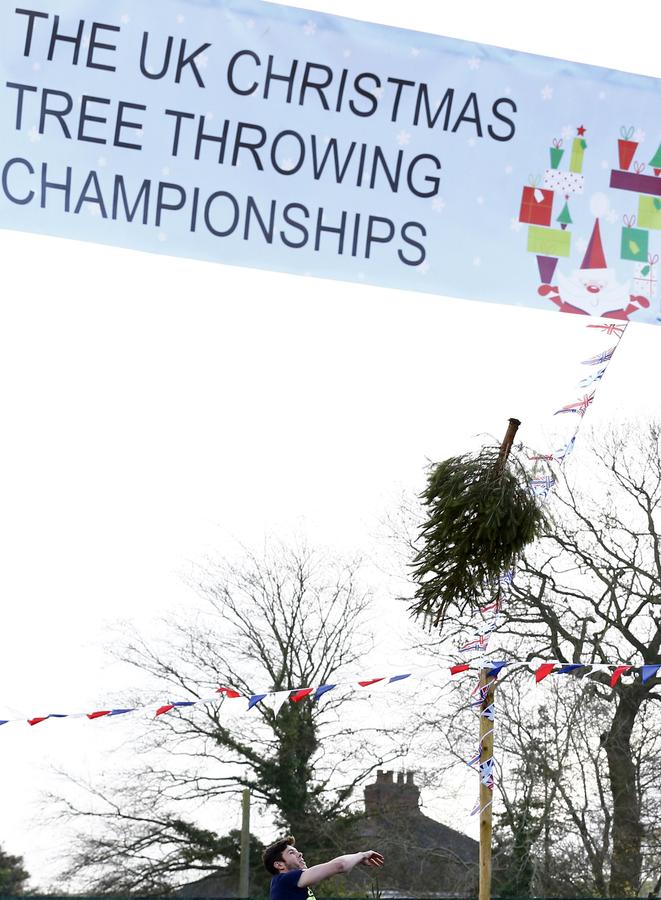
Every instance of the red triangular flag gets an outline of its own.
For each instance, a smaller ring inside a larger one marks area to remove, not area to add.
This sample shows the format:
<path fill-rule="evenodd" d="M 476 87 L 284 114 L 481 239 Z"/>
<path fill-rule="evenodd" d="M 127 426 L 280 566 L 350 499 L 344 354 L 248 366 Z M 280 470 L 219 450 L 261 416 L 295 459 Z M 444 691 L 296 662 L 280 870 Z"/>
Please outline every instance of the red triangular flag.
<path fill-rule="evenodd" d="M 88 719 L 93 719 L 105 716 L 110 714 L 110 710 L 100 710 L 102 711 L 97 711 L 87 714 Z"/>
<path fill-rule="evenodd" d="M 381 677 L 365 681 L 360 681 L 358 682 L 359 686 L 364 687 L 365 687 L 383 680 L 385 678 Z"/>
<path fill-rule="evenodd" d="M 450 667 L 450 674 L 452 675 L 469 670 L 470 667 L 469 664 L 458 664 Z"/>
<path fill-rule="evenodd" d="M 156 712 L 154 716 L 158 716 L 163 714 L 169 711 L 174 708 L 174 704 L 170 704 L 159 707 Z"/>
<path fill-rule="evenodd" d="M 610 686 L 613 687 L 617 684 L 623 674 L 632 668 L 632 665 L 620 665 L 616 667 L 611 676 L 610 682 Z"/>
<path fill-rule="evenodd" d="M 555 667 L 555 663 L 543 663 L 538 668 L 535 673 L 536 682 L 539 683 L 553 671 Z"/>
<path fill-rule="evenodd" d="M 215 692 L 225 694 L 229 698 L 237 698 L 241 697 L 241 694 L 235 690 L 227 687 L 220 687 Z"/>
<path fill-rule="evenodd" d="M 307 688 L 295 691 L 291 694 L 289 698 L 291 702 L 298 702 L 311 694 L 314 688 Z"/>

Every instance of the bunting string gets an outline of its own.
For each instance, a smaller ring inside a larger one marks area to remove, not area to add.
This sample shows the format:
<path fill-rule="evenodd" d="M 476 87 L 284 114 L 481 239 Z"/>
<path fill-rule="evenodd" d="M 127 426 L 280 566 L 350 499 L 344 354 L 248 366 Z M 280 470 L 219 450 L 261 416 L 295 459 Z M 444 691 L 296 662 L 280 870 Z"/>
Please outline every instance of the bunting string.
<path fill-rule="evenodd" d="M 592 369 L 585 375 L 581 373 L 575 389 L 584 393 L 554 411 L 553 416 L 568 416 L 570 420 L 575 420 L 575 426 L 559 449 L 549 453 L 528 455 L 532 468 L 530 488 L 534 495 L 545 502 L 555 485 L 557 479 L 549 467 L 556 463 L 561 470 L 574 447 L 581 422 L 594 401 L 597 388 L 602 381 L 628 323 L 601 322 L 588 324 L 586 328 L 596 331 L 609 338 L 609 346 L 601 351 L 580 361 L 580 365 Z M 500 626 L 502 611 L 514 574 L 512 570 L 500 577 L 496 595 L 480 606 L 473 636 L 458 647 L 459 653 L 476 654 L 474 658 L 480 669 L 488 652 L 490 639 Z M 566 664 L 560 667 L 548 662 L 540 665 L 534 674 L 537 684 L 550 674 L 586 673 L 590 667 L 579 664 Z M 631 669 L 626 666 L 616 666 L 611 678 L 611 687 L 615 686 L 624 673 Z M 478 699 L 470 703 L 471 707 L 481 706 L 485 696 L 481 693 Z M 495 713 L 492 705 L 489 713 L 483 708 L 479 715 L 490 715 L 493 722 Z M 641 679 L 651 678 L 656 672 L 648 675 L 641 668 Z M 493 774 L 491 773 L 489 786 L 493 789 Z M 490 675 L 495 678 L 500 670 L 492 671 Z M 478 760 L 482 752 L 481 743 L 478 752 Z M 471 693 L 472 698 L 476 692 L 475 688 Z M 612 344 L 613 337 L 617 343 Z"/>

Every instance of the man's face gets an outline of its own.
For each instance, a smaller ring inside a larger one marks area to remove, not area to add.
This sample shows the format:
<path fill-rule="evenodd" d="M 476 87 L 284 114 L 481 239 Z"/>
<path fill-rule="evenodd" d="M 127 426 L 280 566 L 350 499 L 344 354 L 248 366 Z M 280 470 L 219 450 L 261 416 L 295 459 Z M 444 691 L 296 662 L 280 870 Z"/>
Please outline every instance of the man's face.
<path fill-rule="evenodd" d="M 282 853 L 282 861 L 278 860 L 275 864 L 279 871 L 302 870 L 307 868 L 303 855 L 295 846 L 289 844 Z"/>

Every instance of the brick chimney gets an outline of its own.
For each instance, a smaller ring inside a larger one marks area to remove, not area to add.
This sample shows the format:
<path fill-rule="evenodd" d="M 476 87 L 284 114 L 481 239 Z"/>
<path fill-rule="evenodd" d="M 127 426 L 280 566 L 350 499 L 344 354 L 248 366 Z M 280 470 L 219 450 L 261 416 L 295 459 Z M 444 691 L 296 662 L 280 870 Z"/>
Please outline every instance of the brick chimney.
<path fill-rule="evenodd" d="M 392 771 L 377 770 L 375 782 L 366 786 L 364 790 L 365 811 L 368 816 L 377 815 L 384 812 L 390 813 L 394 811 L 409 812 L 417 812 L 419 808 L 419 796 L 420 792 L 413 779 L 414 772 L 398 773 L 396 780 Z"/>

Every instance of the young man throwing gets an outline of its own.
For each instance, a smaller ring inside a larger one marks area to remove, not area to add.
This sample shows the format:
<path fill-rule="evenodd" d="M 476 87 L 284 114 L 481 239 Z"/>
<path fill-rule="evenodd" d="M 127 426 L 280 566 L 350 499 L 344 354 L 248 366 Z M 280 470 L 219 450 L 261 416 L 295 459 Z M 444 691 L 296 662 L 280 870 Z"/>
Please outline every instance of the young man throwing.
<path fill-rule="evenodd" d="M 327 862 L 308 868 L 302 854 L 294 845 L 294 838 L 290 836 L 277 841 L 266 849 L 263 854 L 263 861 L 266 869 L 273 876 L 270 888 L 270 900 L 306 900 L 314 897 L 311 887 L 335 875 L 347 873 L 359 864 L 378 868 L 382 866 L 384 859 L 380 853 L 371 850 L 340 856 Z"/>

